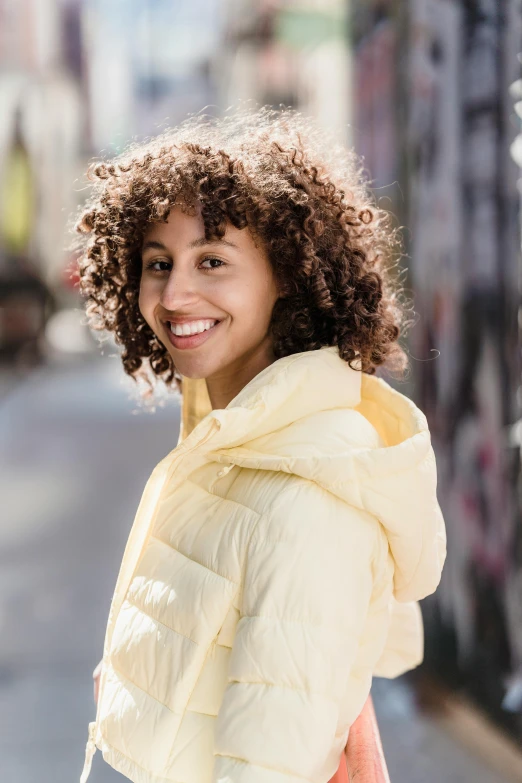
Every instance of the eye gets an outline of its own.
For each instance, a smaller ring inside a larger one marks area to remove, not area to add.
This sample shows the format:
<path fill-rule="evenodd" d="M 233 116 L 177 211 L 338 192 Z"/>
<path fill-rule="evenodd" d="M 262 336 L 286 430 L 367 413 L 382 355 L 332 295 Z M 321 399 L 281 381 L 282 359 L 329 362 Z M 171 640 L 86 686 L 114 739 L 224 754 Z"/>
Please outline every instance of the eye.
<path fill-rule="evenodd" d="M 145 270 L 150 270 L 154 272 L 162 272 L 169 271 L 171 267 L 171 263 L 169 261 L 160 259 L 156 259 L 147 263 L 145 266 Z"/>
<path fill-rule="evenodd" d="M 226 266 L 226 263 L 220 259 L 215 257 L 207 257 L 202 260 L 201 265 L 204 269 L 217 269 L 221 267 Z"/>

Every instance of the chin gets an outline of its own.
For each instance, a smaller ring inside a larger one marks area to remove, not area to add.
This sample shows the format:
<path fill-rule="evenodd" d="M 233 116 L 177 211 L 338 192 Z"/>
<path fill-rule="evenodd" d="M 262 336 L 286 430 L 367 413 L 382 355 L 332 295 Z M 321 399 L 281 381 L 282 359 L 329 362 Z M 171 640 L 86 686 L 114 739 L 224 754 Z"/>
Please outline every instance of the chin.
<path fill-rule="evenodd" d="M 178 373 L 186 378 L 196 380 L 203 380 L 211 376 L 218 369 L 213 362 L 212 366 L 207 362 L 195 359 L 192 361 L 184 357 L 181 361 L 176 361 L 176 357 L 171 355 Z"/>

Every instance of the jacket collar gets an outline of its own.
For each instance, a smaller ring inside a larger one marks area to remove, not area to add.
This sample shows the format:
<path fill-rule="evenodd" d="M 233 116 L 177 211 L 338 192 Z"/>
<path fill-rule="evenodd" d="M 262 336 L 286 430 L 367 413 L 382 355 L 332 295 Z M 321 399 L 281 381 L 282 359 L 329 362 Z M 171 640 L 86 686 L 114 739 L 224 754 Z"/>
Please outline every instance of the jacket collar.
<path fill-rule="evenodd" d="M 217 425 L 215 434 L 207 441 L 206 449 L 210 450 L 239 447 L 254 439 L 283 428 L 304 417 L 322 410 L 355 407 L 361 400 L 361 372 L 350 367 L 339 355 L 338 348 L 329 346 L 319 349 L 290 355 L 277 360 L 255 376 L 225 408 L 212 410 L 203 418 L 184 442 L 189 446 L 205 436 L 209 428 Z"/>

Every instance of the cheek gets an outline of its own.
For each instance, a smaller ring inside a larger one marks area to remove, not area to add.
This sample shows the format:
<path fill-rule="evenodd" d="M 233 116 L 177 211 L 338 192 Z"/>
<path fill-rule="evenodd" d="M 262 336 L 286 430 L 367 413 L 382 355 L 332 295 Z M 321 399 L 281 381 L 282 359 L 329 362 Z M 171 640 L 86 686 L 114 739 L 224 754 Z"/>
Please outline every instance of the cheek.
<path fill-rule="evenodd" d="M 259 279 L 251 279 L 229 289 L 223 296 L 222 305 L 236 322 L 254 328 L 265 328 L 270 319 L 273 308 L 277 295 L 267 280 Z"/>
<path fill-rule="evenodd" d="M 271 318 L 274 306 L 279 296 L 278 291 L 273 274 L 267 271 L 260 277 L 252 287 L 252 295 L 256 305 L 255 309 L 261 319 L 265 325 L 269 323 Z"/>

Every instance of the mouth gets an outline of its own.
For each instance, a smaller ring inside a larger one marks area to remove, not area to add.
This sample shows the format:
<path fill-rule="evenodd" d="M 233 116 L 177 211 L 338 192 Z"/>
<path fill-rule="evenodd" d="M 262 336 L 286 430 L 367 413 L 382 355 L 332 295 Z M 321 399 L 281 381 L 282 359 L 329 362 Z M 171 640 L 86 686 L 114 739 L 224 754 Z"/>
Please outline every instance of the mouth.
<path fill-rule="evenodd" d="M 169 341 L 177 349 L 191 349 L 199 346 L 210 338 L 215 332 L 221 321 L 214 319 L 200 319 L 202 320 L 187 321 L 180 323 L 169 321 L 164 322 L 165 327 Z"/>

